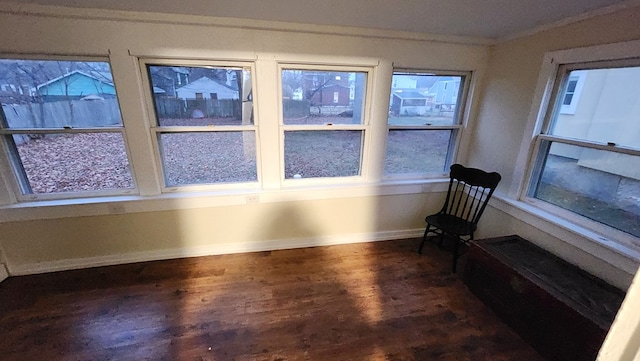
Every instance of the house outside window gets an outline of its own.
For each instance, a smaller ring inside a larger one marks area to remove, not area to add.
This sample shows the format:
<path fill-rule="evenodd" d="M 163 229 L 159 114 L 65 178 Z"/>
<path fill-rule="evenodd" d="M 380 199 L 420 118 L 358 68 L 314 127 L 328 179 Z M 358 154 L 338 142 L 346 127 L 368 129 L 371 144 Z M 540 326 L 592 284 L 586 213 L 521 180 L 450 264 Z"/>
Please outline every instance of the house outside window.
<path fill-rule="evenodd" d="M 562 114 L 575 114 L 582 92 L 586 75 L 585 71 L 575 70 L 571 74 L 567 81 L 565 93 L 561 103 L 560 112 Z"/>
<path fill-rule="evenodd" d="M 244 63 L 223 63 L 192 61 L 177 62 L 173 60 L 144 60 L 140 63 L 147 74 L 163 73 L 178 68 L 182 80 L 190 82 L 181 86 L 176 83 L 175 96 L 168 96 L 162 84 L 154 84 L 154 77 L 148 77 L 151 100 L 155 122 L 150 129 L 155 135 L 156 145 L 166 189 L 227 184 L 254 183 L 258 181 L 257 164 L 256 133 L 257 129 L 254 120 L 252 96 L 253 65 Z"/>
<path fill-rule="evenodd" d="M 387 122 L 388 132 L 384 168 L 384 176 L 388 178 L 440 176 L 448 172 L 449 167 L 453 161 L 459 140 L 467 91 L 470 79 L 470 72 L 444 72 L 395 70 L 393 74 L 390 104 Z"/>
<path fill-rule="evenodd" d="M 541 133 L 536 138 L 536 155 L 533 160 L 532 173 L 526 195 L 528 200 L 546 210 L 564 217 L 580 225 L 640 250 L 640 122 L 640 90 L 637 86 L 640 82 L 640 60 L 618 62 L 572 63 L 559 66 L 554 90 Z M 564 108 L 569 104 L 573 105 L 579 93 L 580 100 L 572 112 L 566 112 Z"/>
<path fill-rule="evenodd" d="M 368 83 L 370 79 L 370 68 L 318 67 L 309 67 L 297 65 L 281 65 L 282 119 L 281 127 L 284 140 L 284 179 L 352 177 L 360 176 L 361 172 L 367 124 L 365 111 L 366 107 Z"/>
<path fill-rule="evenodd" d="M 10 85 L 1 93 L 0 134 L 8 157 L 7 161 L 13 172 L 16 198 L 23 201 L 41 199 L 82 197 L 134 193 L 135 187 L 125 141 L 125 134 L 110 68 L 108 61 L 102 58 L 92 59 L 63 58 L 46 60 L 17 58 L 0 59 L 0 84 Z"/>

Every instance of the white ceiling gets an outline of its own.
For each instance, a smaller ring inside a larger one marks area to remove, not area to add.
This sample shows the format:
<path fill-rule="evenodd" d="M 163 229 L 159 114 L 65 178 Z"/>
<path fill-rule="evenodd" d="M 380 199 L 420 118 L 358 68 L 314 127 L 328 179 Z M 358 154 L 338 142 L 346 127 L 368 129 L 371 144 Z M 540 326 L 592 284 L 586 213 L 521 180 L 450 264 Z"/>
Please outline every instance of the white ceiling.
<path fill-rule="evenodd" d="M 639 0 L 18 0 L 21 4 L 29 3 L 46 5 L 182 14 L 291 22 L 311 24 L 349 26 L 479 38 L 504 39 L 569 19 L 574 19 L 600 12 L 640 4 Z M 17 0 L 0 0 L 0 2 L 16 2 Z"/>

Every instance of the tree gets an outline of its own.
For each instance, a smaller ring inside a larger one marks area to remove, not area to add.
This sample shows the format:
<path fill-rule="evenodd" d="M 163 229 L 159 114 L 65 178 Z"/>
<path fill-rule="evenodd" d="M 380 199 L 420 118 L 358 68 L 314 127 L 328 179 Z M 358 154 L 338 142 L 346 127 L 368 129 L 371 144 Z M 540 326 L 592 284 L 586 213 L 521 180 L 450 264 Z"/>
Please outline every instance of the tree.
<path fill-rule="evenodd" d="M 287 69 L 282 72 L 282 79 L 283 97 L 293 98 L 295 91 L 301 90 L 305 100 L 309 101 L 310 106 L 315 106 L 318 110 L 318 114 L 321 115 L 322 109 L 322 94 L 323 90 L 330 86 L 337 85 L 348 86 L 350 81 L 347 73 L 343 72 L 320 71 L 316 71 L 292 69 Z"/>

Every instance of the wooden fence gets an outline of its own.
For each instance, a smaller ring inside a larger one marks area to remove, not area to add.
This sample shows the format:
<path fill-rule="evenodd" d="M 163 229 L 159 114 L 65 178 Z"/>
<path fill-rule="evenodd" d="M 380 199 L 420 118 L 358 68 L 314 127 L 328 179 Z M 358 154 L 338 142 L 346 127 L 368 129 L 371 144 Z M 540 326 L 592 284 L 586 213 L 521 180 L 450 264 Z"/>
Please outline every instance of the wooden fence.
<path fill-rule="evenodd" d="M 241 117 L 241 101 L 236 99 L 190 99 L 168 98 L 163 98 L 157 97 L 155 101 L 158 118 L 191 118 L 198 114 L 204 117 L 211 118 L 218 118 Z"/>
<path fill-rule="evenodd" d="M 3 104 L 2 107 L 5 117 L 10 128 L 54 128 L 71 127 L 76 128 L 108 126 L 122 125 L 121 116 L 117 100 L 114 98 L 110 98 L 112 99 L 59 101 L 55 102 L 24 104 Z"/>

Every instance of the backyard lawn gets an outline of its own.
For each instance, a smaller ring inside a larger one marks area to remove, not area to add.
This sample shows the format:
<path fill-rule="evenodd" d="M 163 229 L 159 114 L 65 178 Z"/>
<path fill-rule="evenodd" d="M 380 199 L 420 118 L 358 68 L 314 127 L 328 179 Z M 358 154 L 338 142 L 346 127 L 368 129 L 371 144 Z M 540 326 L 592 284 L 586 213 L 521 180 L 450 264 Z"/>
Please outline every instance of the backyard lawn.
<path fill-rule="evenodd" d="M 124 143 L 120 133 L 79 133 L 75 134 L 47 135 L 18 144 L 17 148 L 33 193 L 37 194 L 130 188 L 134 187 Z M 199 184 L 245 182 L 257 182 L 257 161 L 254 131 L 239 131 L 161 133 L 160 140 L 165 179 L 167 186 Z M 358 130 L 325 131 L 320 129 L 311 131 L 289 131 L 285 133 L 285 178 L 293 178 L 296 174 L 303 178 L 358 176 L 361 171 L 362 132 Z M 385 174 L 428 172 L 443 172 L 450 134 L 449 130 L 391 131 L 385 163 Z M 203 118 L 199 119 L 167 119 L 162 121 L 163 126 L 209 126 L 241 125 L 238 120 Z M 300 121 L 310 124 L 324 124 L 328 122 L 345 122 L 345 117 L 312 117 Z"/>

